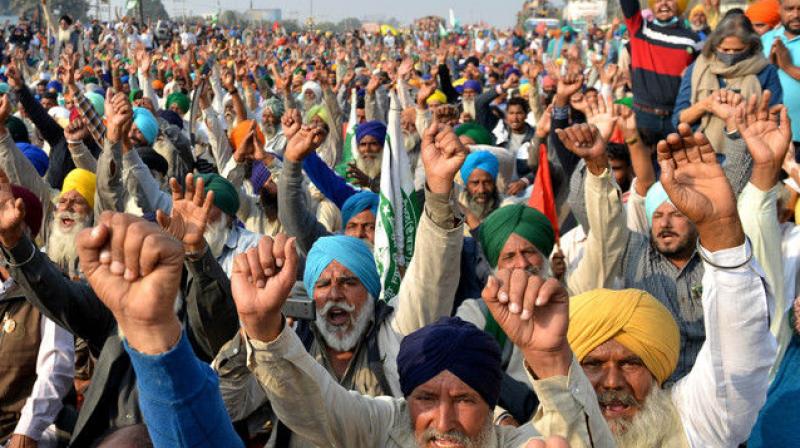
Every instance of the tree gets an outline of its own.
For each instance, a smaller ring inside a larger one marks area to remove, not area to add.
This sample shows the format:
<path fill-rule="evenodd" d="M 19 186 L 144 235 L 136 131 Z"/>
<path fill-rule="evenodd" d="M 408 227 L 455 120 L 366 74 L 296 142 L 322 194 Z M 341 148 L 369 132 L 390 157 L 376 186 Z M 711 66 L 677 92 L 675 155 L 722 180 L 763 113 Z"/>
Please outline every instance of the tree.
<path fill-rule="evenodd" d="M 161 0 L 137 0 L 143 2 L 142 6 L 145 23 L 149 20 L 154 22 L 163 19 L 169 19 L 169 16 Z M 126 15 L 139 19 L 139 7 L 137 2 L 135 7 L 126 11 Z M 64 0 L 68 2 L 72 0 Z"/>
<path fill-rule="evenodd" d="M 55 21 L 57 22 L 61 15 L 66 14 L 70 15 L 74 20 L 85 20 L 88 9 L 88 3 L 84 0 L 48 0 L 47 6 L 52 14 Z M 0 5 L 7 5 L 4 9 L 17 16 L 25 16 L 29 17 L 40 7 L 40 0 L 7 0 L 0 3 Z"/>

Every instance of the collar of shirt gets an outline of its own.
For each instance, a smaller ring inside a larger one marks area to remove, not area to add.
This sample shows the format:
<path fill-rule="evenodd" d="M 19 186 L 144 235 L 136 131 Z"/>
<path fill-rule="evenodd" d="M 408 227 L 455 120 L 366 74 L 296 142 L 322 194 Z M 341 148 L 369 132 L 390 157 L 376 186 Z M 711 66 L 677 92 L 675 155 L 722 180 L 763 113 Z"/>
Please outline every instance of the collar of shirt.
<path fill-rule="evenodd" d="M 800 35 L 796 36 L 793 38 L 789 38 L 785 33 L 785 27 L 782 25 L 776 28 L 770 32 L 775 34 L 774 35 L 775 38 L 779 38 L 786 43 L 791 43 L 796 41 L 800 39 Z"/>

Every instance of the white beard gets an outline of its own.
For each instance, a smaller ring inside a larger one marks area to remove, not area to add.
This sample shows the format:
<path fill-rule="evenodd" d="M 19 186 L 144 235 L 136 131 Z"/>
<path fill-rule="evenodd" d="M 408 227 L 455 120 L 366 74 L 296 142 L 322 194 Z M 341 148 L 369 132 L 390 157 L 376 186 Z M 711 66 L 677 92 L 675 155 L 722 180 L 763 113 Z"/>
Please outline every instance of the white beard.
<path fill-rule="evenodd" d="M 85 216 L 72 212 L 64 211 L 55 213 L 48 238 L 46 251 L 49 258 L 63 269 L 70 275 L 75 274 L 69 271 L 77 266 L 78 256 L 77 251 L 76 238 L 79 232 L 90 225 L 91 216 Z M 70 218 L 76 223 L 68 230 L 64 230 L 61 225 L 61 218 Z"/>
<path fill-rule="evenodd" d="M 476 119 L 476 114 L 475 101 L 474 99 L 472 100 L 463 100 L 462 103 L 463 112 L 465 112 L 469 114 L 473 119 Z"/>
<path fill-rule="evenodd" d="M 364 157 L 360 154 L 357 154 L 355 160 L 357 169 L 359 169 L 372 179 L 377 178 L 381 173 L 382 162 L 383 154 L 383 150 L 376 155 L 378 156 L 374 159 L 368 159 Z"/>
<path fill-rule="evenodd" d="M 436 438 L 440 438 L 444 437 L 458 442 L 465 448 L 483 448 L 491 445 L 489 442 L 494 435 L 495 430 L 491 412 L 487 417 L 483 427 L 478 435 L 474 438 L 470 438 L 459 431 L 450 431 L 447 433 L 441 433 L 432 428 L 426 429 L 417 441 L 418 448 L 424 448 L 428 446 L 428 442 L 432 441 Z M 414 422 L 412 422 L 412 431 L 413 427 Z"/>
<path fill-rule="evenodd" d="M 642 407 L 630 421 L 619 419 L 608 421 L 609 426 L 618 446 L 622 448 L 645 448 L 670 446 L 668 441 L 684 430 L 677 415 L 669 393 L 663 389 L 654 381 L 653 387 L 646 398 Z"/>
<path fill-rule="evenodd" d="M 277 133 L 278 128 L 275 124 L 262 123 L 261 126 L 262 133 L 264 134 L 265 138 L 266 142 L 267 141 L 273 138 Z"/>
<path fill-rule="evenodd" d="M 420 143 L 420 138 L 418 132 L 409 132 L 403 131 L 403 136 L 404 144 L 406 151 L 410 153 L 416 150 L 417 145 Z"/>
<path fill-rule="evenodd" d="M 229 228 L 228 223 L 229 219 L 225 214 L 218 220 L 207 224 L 204 234 L 204 236 L 214 258 L 219 258 L 222 254 L 229 235 Z"/>
<path fill-rule="evenodd" d="M 328 301 L 322 309 L 317 311 L 315 323 L 316 327 L 320 333 L 326 345 L 333 350 L 341 352 L 346 352 L 354 349 L 363 336 L 369 324 L 372 320 L 374 316 L 375 299 L 370 294 L 366 301 L 357 315 L 354 315 L 355 307 L 343 301 L 336 302 Z M 339 307 L 350 314 L 350 323 L 340 326 L 331 325 L 325 317 L 333 306 Z"/>

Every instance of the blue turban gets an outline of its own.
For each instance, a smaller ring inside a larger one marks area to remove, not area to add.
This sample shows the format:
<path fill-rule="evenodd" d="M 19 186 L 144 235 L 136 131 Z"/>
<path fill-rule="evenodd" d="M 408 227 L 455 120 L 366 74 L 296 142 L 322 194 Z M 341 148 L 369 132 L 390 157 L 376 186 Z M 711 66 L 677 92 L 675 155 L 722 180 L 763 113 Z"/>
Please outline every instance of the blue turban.
<path fill-rule="evenodd" d="M 44 176 L 48 170 L 49 164 L 49 160 L 47 155 L 41 148 L 29 143 L 18 142 L 16 145 L 18 149 L 22 152 L 35 168 L 37 172 L 40 176 Z"/>
<path fill-rule="evenodd" d="M 159 128 L 157 120 L 149 110 L 141 107 L 133 107 L 133 119 L 134 123 L 138 129 L 144 136 L 148 143 L 152 146 L 157 136 Z"/>
<path fill-rule="evenodd" d="M 375 120 L 362 123 L 357 126 L 355 131 L 356 135 L 356 141 L 360 144 L 361 139 L 366 136 L 371 136 L 375 138 L 381 146 L 384 144 L 387 129 L 385 124 L 376 120 Z"/>
<path fill-rule="evenodd" d="M 342 221 L 342 225 L 345 227 L 352 217 L 366 210 L 371 210 L 377 217 L 377 210 L 379 203 L 379 197 L 375 192 L 365 190 L 354 194 L 345 201 L 341 209 Z"/>
<path fill-rule="evenodd" d="M 517 75 L 517 77 L 521 77 L 521 73 L 517 68 L 511 67 L 505 73 L 505 78 L 507 79 L 513 74 Z"/>
<path fill-rule="evenodd" d="M 341 235 L 318 238 L 307 255 L 303 282 L 309 297 L 313 298 L 315 285 L 319 277 L 332 261 L 336 261 L 355 274 L 373 298 L 378 298 L 381 290 L 380 279 L 372 252 L 364 242 L 357 238 Z"/>
<path fill-rule="evenodd" d="M 397 358 L 397 365 L 402 394 L 407 398 L 416 387 L 427 382 L 443 371 L 448 370 L 477 392 L 492 409 L 496 405 L 499 397 L 502 378 L 500 349 L 494 338 L 474 325 L 456 317 L 443 317 L 434 323 L 411 333 L 402 340 Z"/>
<path fill-rule="evenodd" d="M 463 182 L 466 184 L 472 172 L 476 169 L 480 169 L 490 174 L 492 178 L 496 180 L 499 168 L 499 163 L 497 157 L 489 151 L 477 151 L 469 154 L 466 158 L 460 170 L 460 172 Z"/>
<path fill-rule="evenodd" d="M 463 89 L 469 89 L 473 90 L 478 94 L 482 92 L 482 87 L 480 82 L 476 80 L 468 79 L 470 80 L 465 81 L 462 86 Z"/>
<path fill-rule="evenodd" d="M 46 90 L 54 90 L 59 93 L 62 93 L 63 88 L 61 83 L 56 80 L 52 80 L 46 84 Z"/>
<path fill-rule="evenodd" d="M 645 198 L 645 210 L 649 225 L 652 226 L 652 218 L 657 208 L 661 206 L 665 202 L 670 202 L 669 198 L 661 183 L 662 182 L 657 182 L 649 188 Z"/>
<path fill-rule="evenodd" d="M 251 185 L 255 193 L 259 194 L 261 191 L 265 182 L 271 177 L 271 172 L 263 162 L 258 160 L 253 163 L 250 179 Z"/>

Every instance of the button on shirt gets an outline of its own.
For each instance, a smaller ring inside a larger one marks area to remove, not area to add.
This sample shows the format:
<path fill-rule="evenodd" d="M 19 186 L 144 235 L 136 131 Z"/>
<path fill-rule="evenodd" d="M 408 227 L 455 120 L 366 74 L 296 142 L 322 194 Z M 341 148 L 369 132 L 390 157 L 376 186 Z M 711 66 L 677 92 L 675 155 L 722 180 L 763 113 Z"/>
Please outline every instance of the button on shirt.
<path fill-rule="evenodd" d="M 780 81 L 783 91 L 783 102 L 788 109 L 788 113 L 792 123 L 792 135 L 794 141 L 800 141 L 800 81 L 793 78 L 784 71 L 779 69 L 778 72 Z M 768 59 L 774 40 L 780 38 L 788 50 L 793 64 L 800 64 L 800 36 L 790 39 L 786 36 L 784 26 L 779 27 L 766 33 L 761 37 L 763 46 L 763 53 Z"/>

